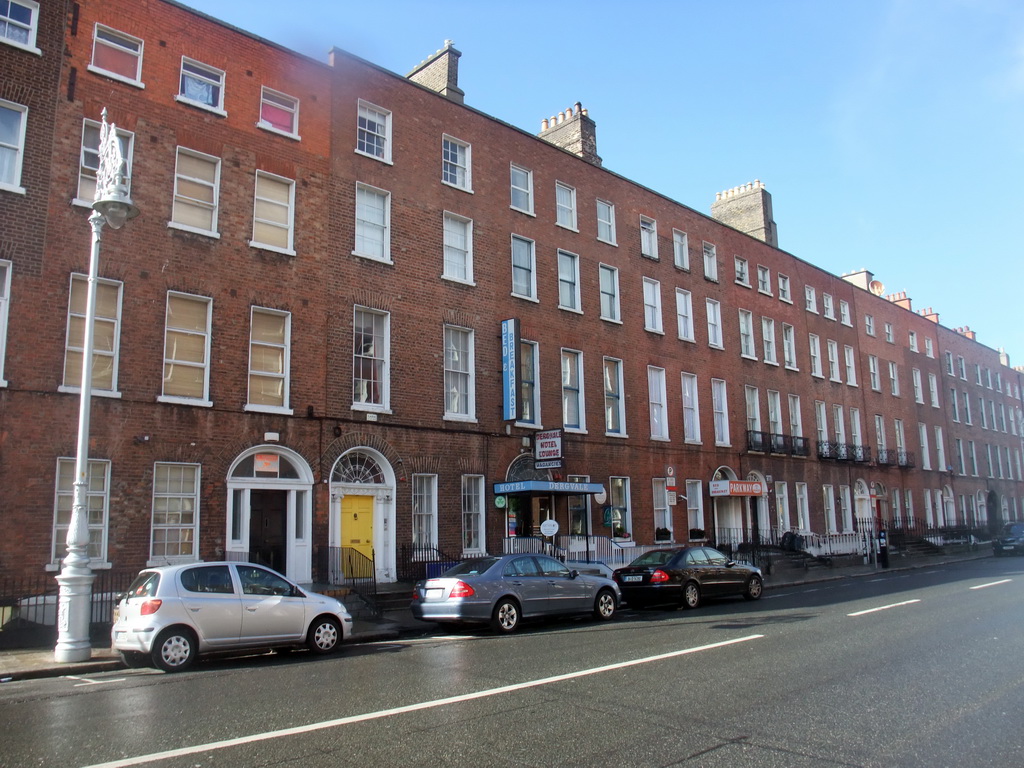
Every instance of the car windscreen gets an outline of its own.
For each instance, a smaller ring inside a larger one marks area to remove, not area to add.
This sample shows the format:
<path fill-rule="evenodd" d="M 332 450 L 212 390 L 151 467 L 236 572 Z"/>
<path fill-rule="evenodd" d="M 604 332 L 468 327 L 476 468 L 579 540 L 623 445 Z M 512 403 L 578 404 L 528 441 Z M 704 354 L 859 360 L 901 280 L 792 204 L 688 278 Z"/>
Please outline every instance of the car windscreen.
<path fill-rule="evenodd" d="M 663 565 L 669 561 L 676 553 L 672 550 L 653 550 L 640 556 L 630 563 L 631 566 Z"/>
<path fill-rule="evenodd" d="M 447 570 L 443 575 L 444 577 L 465 576 L 469 576 L 483 574 L 497 563 L 500 559 L 493 557 L 487 558 L 479 558 L 465 561 L 458 564 Z"/>
<path fill-rule="evenodd" d="M 160 573 L 151 571 L 143 571 L 133 581 L 126 593 L 126 597 L 150 597 L 156 594 L 160 581 Z"/>

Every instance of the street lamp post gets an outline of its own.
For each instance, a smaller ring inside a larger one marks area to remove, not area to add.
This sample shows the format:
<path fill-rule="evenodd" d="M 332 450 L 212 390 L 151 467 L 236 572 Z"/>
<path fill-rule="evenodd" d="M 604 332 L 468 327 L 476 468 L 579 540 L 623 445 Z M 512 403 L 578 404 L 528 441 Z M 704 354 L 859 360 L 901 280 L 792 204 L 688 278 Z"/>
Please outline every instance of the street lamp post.
<path fill-rule="evenodd" d="M 126 165 L 114 125 L 107 122 L 105 108 L 102 113 L 96 188 L 93 211 L 88 220 L 92 231 L 83 344 L 82 372 L 73 504 L 66 541 L 67 551 L 60 574 L 56 578 L 60 586 L 57 617 L 58 639 L 53 653 L 57 662 L 81 662 L 91 657 L 89 631 L 91 612 L 91 592 L 94 574 L 89 566 L 88 454 L 97 287 L 100 247 L 104 224 L 116 230 L 140 213 L 129 197 L 126 180 Z"/>

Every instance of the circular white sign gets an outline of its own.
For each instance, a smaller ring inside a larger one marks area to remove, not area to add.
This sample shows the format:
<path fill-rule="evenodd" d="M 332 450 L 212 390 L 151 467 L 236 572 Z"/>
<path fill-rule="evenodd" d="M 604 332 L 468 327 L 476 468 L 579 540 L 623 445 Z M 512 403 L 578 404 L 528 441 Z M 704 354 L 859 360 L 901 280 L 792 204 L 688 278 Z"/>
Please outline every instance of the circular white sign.
<path fill-rule="evenodd" d="M 607 497 L 606 492 L 603 488 L 601 491 L 594 494 L 594 499 L 597 504 L 604 504 Z"/>
<path fill-rule="evenodd" d="M 541 523 L 540 530 L 543 536 L 550 537 L 556 535 L 559 529 L 559 525 L 557 521 L 553 519 L 546 519 Z"/>

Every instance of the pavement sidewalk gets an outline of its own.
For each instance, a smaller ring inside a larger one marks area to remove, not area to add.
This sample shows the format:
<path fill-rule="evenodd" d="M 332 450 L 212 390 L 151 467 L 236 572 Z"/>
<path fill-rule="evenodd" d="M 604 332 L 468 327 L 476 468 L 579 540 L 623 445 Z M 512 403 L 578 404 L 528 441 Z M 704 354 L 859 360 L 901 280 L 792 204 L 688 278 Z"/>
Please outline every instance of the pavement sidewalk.
<path fill-rule="evenodd" d="M 109 647 L 93 646 L 91 659 L 82 662 L 66 663 L 55 662 L 52 648 L 0 651 L 0 683 L 37 678 L 67 676 L 78 676 L 124 668 L 117 651 Z M 776 568 L 765 580 L 765 589 L 778 589 L 811 583 L 874 575 L 881 573 L 940 566 L 960 561 L 991 557 L 991 552 L 985 549 L 958 555 L 946 555 L 926 557 L 896 558 L 886 570 L 874 564 L 800 569 Z M 409 611 L 404 609 L 386 612 L 381 618 L 354 620 L 353 632 L 347 643 L 354 644 L 396 639 L 431 632 L 431 625 L 415 620 Z"/>

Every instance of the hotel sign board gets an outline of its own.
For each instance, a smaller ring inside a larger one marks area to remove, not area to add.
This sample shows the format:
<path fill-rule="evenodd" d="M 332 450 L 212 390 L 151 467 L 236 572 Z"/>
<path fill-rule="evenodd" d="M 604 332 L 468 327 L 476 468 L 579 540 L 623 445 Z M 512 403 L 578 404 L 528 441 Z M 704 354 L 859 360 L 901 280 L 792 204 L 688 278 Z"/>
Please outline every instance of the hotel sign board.
<path fill-rule="evenodd" d="M 742 496 L 760 496 L 764 495 L 764 484 L 759 481 L 714 480 L 709 483 L 710 496 L 715 497 Z"/>
<path fill-rule="evenodd" d="M 550 430 L 536 433 L 534 439 L 534 457 L 537 462 L 542 462 L 558 460 L 562 459 L 562 430 Z"/>
<path fill-rule="evenodd" d="M 514 421 L 518 419 L 520 414 L 518 398 L 519 391 L 518 378 L 520 343 L 520 327 L 518 319 L 502 320 L 501 327 L 502 373 L 503 420 Z"/>

